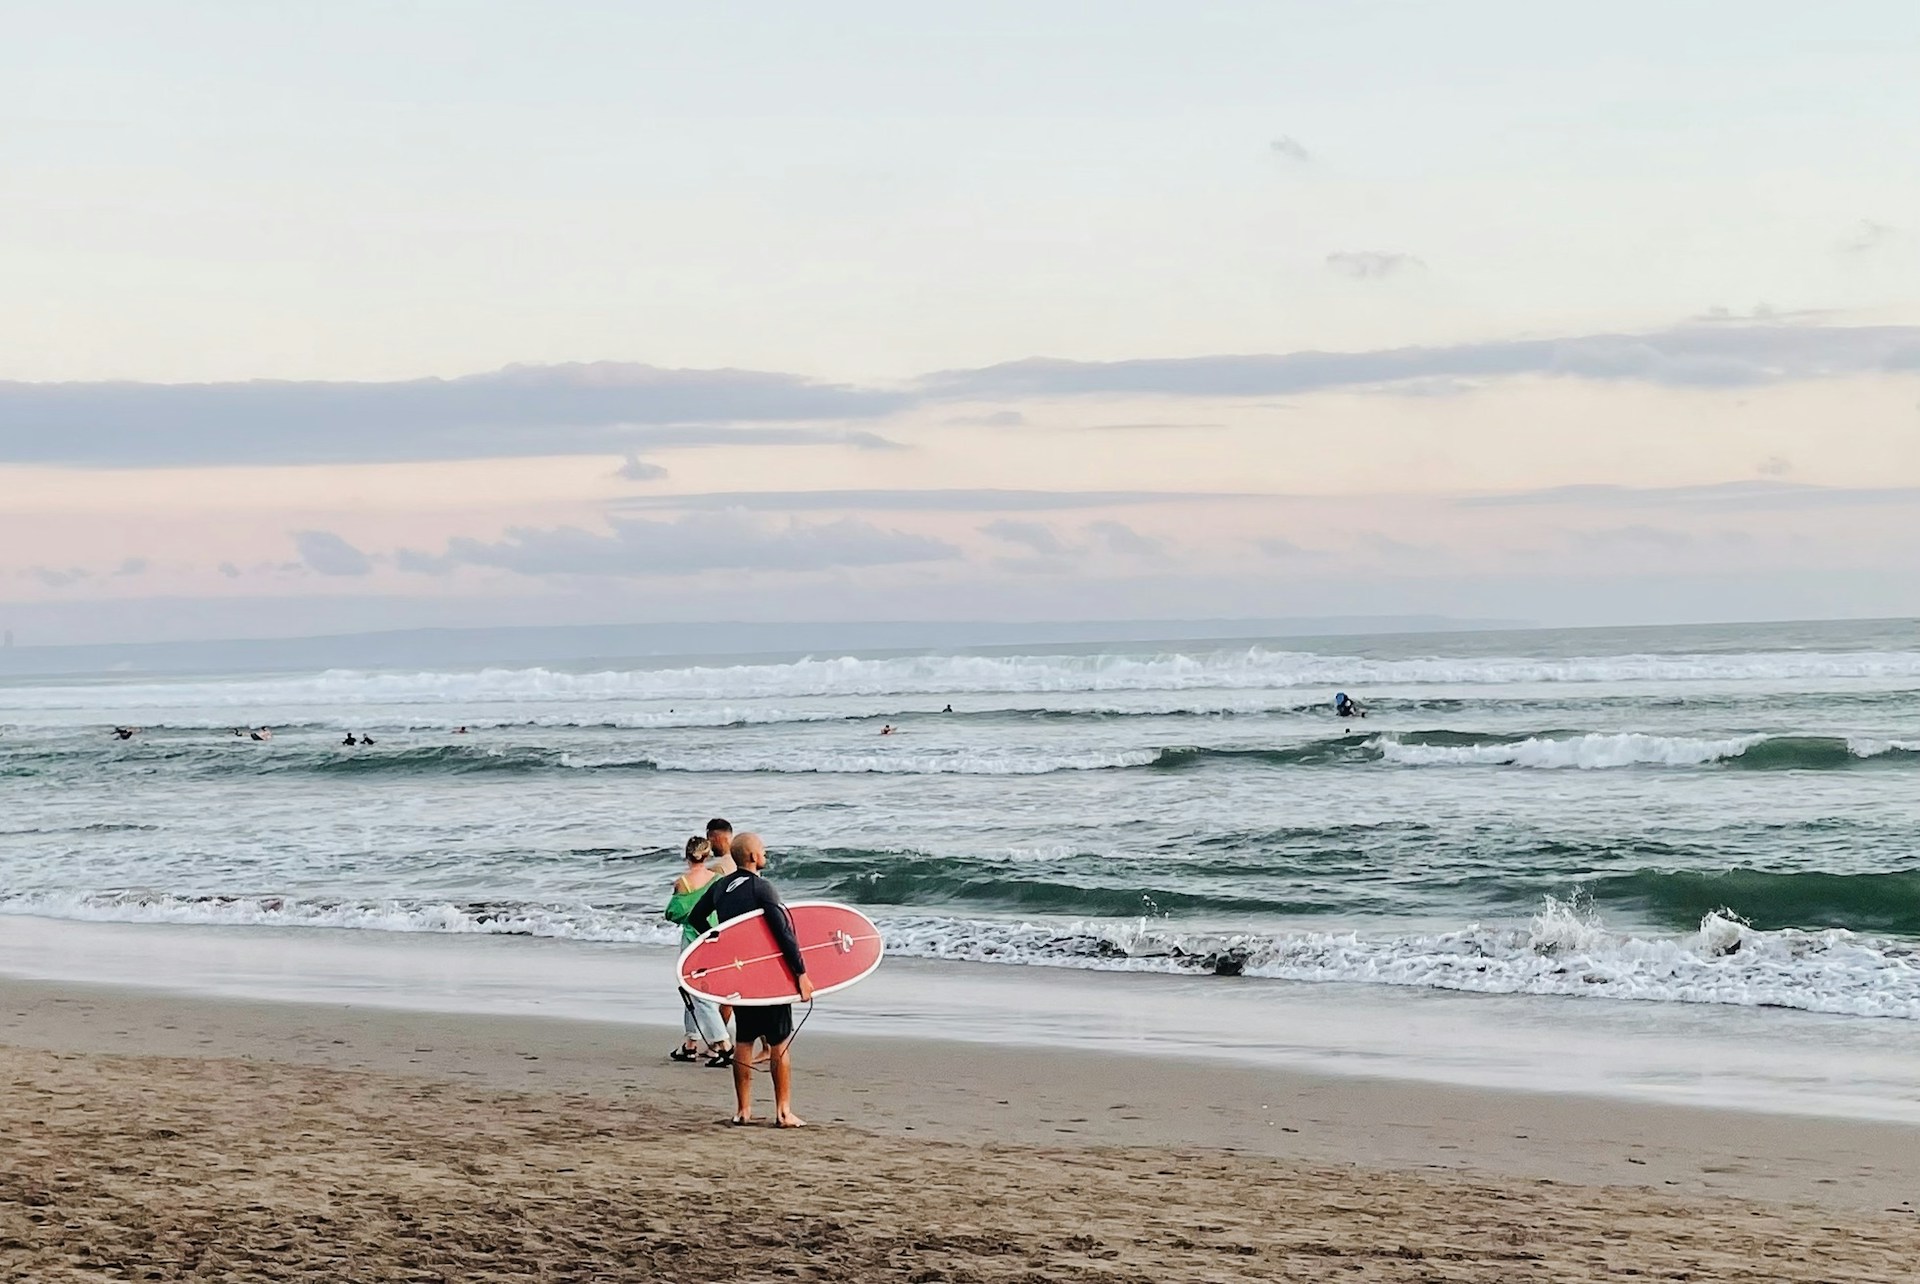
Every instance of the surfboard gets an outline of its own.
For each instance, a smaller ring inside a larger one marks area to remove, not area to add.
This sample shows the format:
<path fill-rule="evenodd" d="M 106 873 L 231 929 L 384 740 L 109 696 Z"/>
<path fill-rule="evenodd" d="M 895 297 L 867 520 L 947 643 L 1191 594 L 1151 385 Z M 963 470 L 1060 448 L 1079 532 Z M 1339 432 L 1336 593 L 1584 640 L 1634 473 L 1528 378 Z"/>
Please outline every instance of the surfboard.
<path fill-rule="evenodd" d="M 799 1002 L 795 983 L 760 909 L 711 928 L 683 950 L 678 962 L 679 982 L 689 991 L 721 1003 L 739 1006 L 767 1006 Z M 860 911 L 834 902 L 804 901 L 787 904 L 799 946 L 816 998 L 851 986 L 874 972 L 885 951 L 878 928 Z"/>

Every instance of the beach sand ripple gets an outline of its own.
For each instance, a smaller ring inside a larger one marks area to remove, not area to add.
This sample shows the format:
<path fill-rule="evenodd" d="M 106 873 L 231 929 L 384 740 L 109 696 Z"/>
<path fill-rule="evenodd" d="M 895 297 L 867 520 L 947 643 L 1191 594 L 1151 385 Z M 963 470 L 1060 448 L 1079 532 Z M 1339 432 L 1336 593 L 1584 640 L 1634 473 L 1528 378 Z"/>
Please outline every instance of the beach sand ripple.
<path fill-rule="evenodd" d="M 239 1060 L 78 1055 L 0 1048 L 0 1278 L 45 1284 L 86 1280 L 491 1281 L 794 1280 L 1007 1281 L 1562 1281 L 1616 1278 L 1907 1281 L 1920 1254 L 1920 1219 L 1537 1181 L 1310 1166 L 1210 1152 L 983 1145 L 879 1136 L 836 1125 L 794 1133 L 723 1128 L 716 1117 L 602 1096 L 515 1093 L 442 1081 Z"/>

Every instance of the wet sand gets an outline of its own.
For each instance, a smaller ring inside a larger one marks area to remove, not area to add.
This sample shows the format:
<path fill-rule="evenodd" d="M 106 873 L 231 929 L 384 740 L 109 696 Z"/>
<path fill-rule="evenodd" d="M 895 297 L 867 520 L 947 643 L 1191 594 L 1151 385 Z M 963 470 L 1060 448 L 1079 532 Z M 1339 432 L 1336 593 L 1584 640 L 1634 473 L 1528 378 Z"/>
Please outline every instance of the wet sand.
<path fill-rule="evenodd" d="M 71 984 L 0 980 L 0 1279 L 570 1280 L 1595 1280 L 1621 1277 L 1908 1281 L 1920 1252 L 1920 1130 L 1905 1126 L 1325 1076 L 1204 1062 L 802 1033 L 797 1104 L 816 1126 L 797 1133 L 723 1127 L 731 1101 L 725 1073 L 665 1062 L 677 1032 L 655 1027 L 211 999 Z"/>

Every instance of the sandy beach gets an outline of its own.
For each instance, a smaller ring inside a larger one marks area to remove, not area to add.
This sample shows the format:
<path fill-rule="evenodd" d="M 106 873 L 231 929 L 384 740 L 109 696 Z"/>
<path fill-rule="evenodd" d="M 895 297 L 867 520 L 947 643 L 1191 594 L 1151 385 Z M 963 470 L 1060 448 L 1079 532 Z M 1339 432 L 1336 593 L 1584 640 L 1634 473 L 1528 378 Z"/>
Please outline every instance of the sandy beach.
<path fill-rule="evenodd" d="M 673 1032 L 658 1027 L 214 999 L 64 983 L 0 981 L 0 1057 L 8 1085 L 0 1127 L 0 1266 L 8 1279 L 463 1280 L 1226 1280 L 1230 1279 L 1485 1280 L 1684 1279 L 1907 1280 L 1920 1253 L 1920 1135 L 1906 1125 L 1729 1112 L 1148 1058 L 803 1034 L 798 1104 L 816 1126 L 801 1133 L 727 1128 L 724 1075 L 663 1060 Z"/>

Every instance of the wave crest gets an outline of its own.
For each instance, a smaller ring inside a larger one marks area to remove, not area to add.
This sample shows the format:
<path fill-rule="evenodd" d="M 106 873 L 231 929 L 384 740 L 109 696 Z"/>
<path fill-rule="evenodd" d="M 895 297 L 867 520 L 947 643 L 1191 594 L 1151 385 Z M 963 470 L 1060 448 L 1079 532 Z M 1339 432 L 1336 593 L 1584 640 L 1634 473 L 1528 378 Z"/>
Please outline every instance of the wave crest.
<path fill-rule="evenodd" d="M 1637 766 L 1681 767 L 1720 764 L 1758 770 L 1830 770 L 1864 765 L 1909 765 L 1920 760 L 1920 746 L 1892 740 L 1868 741 L 1818 736 L 1773 736 L 1757 734 L 1715 738 L 1680 737 L 1633 733 L 1589 733 L 1564 737 L 1539 736 L 1458 743 L 1415 743 L 1408 739 L 1385 734 L 1368 743 L 1385 762 L 1409 766 L 1511 766 L 1540 769 L 1603 769 Z"/>
<path fill-rule="evenodd" d="M 1304 687 L 1699 682 L 1920 679 L 1920 652 L 1766 652 L 1739 654 L 1646 654 L 1545 658 L 1509 656 L 1384 659 L 1254 647 L 1234 650 L 1080 655 L 937 655 L 881 658 L 811 657 L 789 662 L 570 672 L 541 668 L 411 673 L 333 670 L 309 676 L 29 685 L 10 690 L 9 705 L 23 711 L 99 709 L 119 718 L 125 709 L 231 709 L 426 706 L 667 700 L 710 701 L 996 693 L 1054 694 L 1209 690 L 1270 691 Z"/>
<path fill-rule="evenodd" d="M 1232 975 L 1297 981 L 1395 985 L 1488 993 L 1597 997 L 1617 1000 L 1779 1007 L 1845 1015 L 1920 1020 L 1920 955 L 1913 949 L 1843 931 L 1762 930 L 1728 914 L 1708 913 L 1695 931 L 1667 938 L 1614 932 L 1591 913 L 1549 897 L 1538 914 L 1523 926 L 1473 926 L 1442 933 L 1382 935 L 1306 932 L 1255 935 L 1185 932 L 1158 918 L 1057 923 L 876 914 L 892 954 L 933 959 L 1030 966 Z M 395 901 L 332 903 L 274 896 L 186 896 L 124 892 L 0 898 L 0 913 L 106 921 L 339 928 L 383 931 L 522 935 L 668 946 L 678 940 L 678 929 L 647 912 L 546 905 Z"/>

